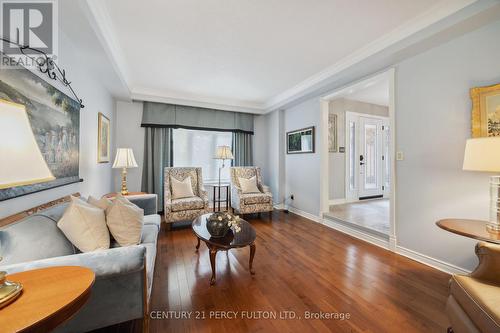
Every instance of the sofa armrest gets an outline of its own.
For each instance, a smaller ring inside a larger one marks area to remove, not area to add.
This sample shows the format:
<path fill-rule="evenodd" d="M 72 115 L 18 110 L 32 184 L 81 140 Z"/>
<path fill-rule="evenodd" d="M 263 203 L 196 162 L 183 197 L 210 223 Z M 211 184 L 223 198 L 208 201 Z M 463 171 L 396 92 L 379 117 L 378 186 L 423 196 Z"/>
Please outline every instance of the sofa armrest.
<path fill-rule="evenodd" d="M 144 215 L 148 215 L 157 214 L 158 212 L 158 203 L 157 205 L 158 198 L 156 194 L 143 194 L 139 195 L 133 195 L 127 196 L 127 199 L 131 202 L 144 210 Z"/>
<path fill-rule="evenodd" d="M 7 271 L 8 274 L 41 268 L 57 266 L 81 266 L 89 268 L 96 274 L 96 280 L 139 271 L 144 270 L 145 266 L 145 261 L 146 247 L 139 245 L 134 246 L 122 247 L 64 256 L 45 259 L 28 262 L 9 265 L 1 267 L 1 270 Z"/>
<path fill-rule="evenodd" d="M 476 254 L 479 259 L 479 264 L 476 268 L 470 275 L 470 276 L 478 279 L 492 281 L 490 282 L 500 283 L 500 245 L 483 242 L 479 242 L 476 246 L 475 250 Z"/>

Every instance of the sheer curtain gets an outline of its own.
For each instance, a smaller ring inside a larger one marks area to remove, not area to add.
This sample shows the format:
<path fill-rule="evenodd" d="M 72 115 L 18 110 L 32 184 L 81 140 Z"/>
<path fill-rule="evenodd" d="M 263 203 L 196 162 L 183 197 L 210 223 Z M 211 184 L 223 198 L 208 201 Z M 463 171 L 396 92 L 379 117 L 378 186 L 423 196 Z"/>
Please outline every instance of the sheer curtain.
<path fill-rule="evenodd" d="M 223 145 L 231 146 L 232 140 L 232 132 L 209 131 L 182 129 L 173 129 L 173 167 L 201 167 L 205 183 L 206 182 L 218 181 L 218 168 L 222 165 L 222 161 L 214 159 L 216 147 Z M 228 182 L 230 178 L 229 171 L 230 161 L 226 161 L 226 168 L 222 168 L 221 180 Z"/>

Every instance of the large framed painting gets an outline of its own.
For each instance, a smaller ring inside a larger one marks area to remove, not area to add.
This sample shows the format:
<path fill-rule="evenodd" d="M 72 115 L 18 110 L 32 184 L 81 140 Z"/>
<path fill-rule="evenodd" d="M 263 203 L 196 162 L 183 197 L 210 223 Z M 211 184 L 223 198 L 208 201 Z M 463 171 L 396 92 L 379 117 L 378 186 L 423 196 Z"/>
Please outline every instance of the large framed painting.
<path fill-rule="evenodd" d="M 500 136 L 500 84 L 489 86 L 472 88 L 470 92 L 473 106 L 472 113 L 472 137 L 487 137 Z"/>
<path fill-rule="evenodd" d="M 108 118 L 99 112 L 98 115 L 98 159 L 97 157 L 98 163 L 108 163 L 110 160 L 110 122 Z"/>
<path fill-rule="evenodd" d="M 287 132 L 287 154 L 315 153 L 315 131 L 314 127 L 309 127 L 307 128 L 301 129 L 293 131 Z"/>
<path fill-rule="evenodd" d="M 21 68 L 16 69 L 8 68 L 0 68 L 0 99 L 22 105 L 25 107 L 34 137 L 46 163 L 55 178 L 54 180 L 35 184 L 11 187 L 0 190 L 0 201 L 73 183 L 79 182 L 79 148 L 80 126 L 80 104 L 27 69 Z M 8 163 L 9 156 L 2 156 L 2 163 Z"/>
<path fill-rule="evenodd" d="M 337 137 L 337 115 L 335 114 L 331 114 L 331 112 L 328 116 L 328 142 L 329 152 L 337 152 L 338 148 Z"/>

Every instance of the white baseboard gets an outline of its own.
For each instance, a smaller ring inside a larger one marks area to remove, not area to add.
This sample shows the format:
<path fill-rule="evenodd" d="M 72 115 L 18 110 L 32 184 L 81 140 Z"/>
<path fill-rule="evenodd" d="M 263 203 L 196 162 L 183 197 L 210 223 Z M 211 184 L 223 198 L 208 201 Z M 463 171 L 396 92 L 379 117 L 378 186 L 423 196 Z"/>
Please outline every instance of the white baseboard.
<path fill-rule="evenodd" d="M 331 228 L 351 236 L 362 240 L 385 249 L 390 249 L 390 244 L 389 240 L 386 240 L 372 235 L 355 228 L 351 228 L 340 222 L 338 222 L 330 218 L 323 218 L 323 224 Z"/>
<path fill-rule="evenodd" d="M 359 202 L 359 199 L 350 199 L 343 198 L 339 199 L 333 199 L 328 201 L 328 204 L 331 205 L 338 205 L 355 202 Z"/>
<path fill-rule="evenodd" d="M 467 274 L 471 272 L 468 270 L 443 261 L 420 253 L 403 247 L 398 245 L 396 248 L 396 253 L 429 266 L 449 274 Z"/>
<path fill-rule="evenodd" d="M 291 212 L 295 214 L 303 217 L 313 221 L 313 222 L 322 223 L 321 220 L 322 220 L 320 217 L 298 209 L 294 207 L 289 206 L 288 209 Z"/>

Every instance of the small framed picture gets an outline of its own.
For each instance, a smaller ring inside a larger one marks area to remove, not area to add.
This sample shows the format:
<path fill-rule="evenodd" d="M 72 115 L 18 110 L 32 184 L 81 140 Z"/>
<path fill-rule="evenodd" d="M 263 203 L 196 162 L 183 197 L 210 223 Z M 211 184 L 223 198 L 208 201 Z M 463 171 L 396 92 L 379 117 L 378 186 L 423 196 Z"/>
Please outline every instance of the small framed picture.
<path fill-rule="evenodd" d="M 109 163 L 110 159 L 110 122 L 108 118 L 99 112 L 98 115 L 98 157 L 97 159 L 98 163 Z"/>
<path fill-rule="evenodd" d="M 471 89 L 470 92 L 473 106 L 472 111 L 472 137 L 487 137 L 500 136 L 500 84 L 484 87 L 476 87 Z"/>
<path fill-rule="evenodd" d="M 315 153 L 315 135 L 314 126 L 310 127 L 293 131 L 287 132 L 287 154 Z"/>
<path fill-rule="evenodd" d="M 337 116 L 336 114 L 332 114 L 330 113 L 328 117 L 328 140 L 329 152 L 337 152 L 338 145 L 337 140 Z"/>

